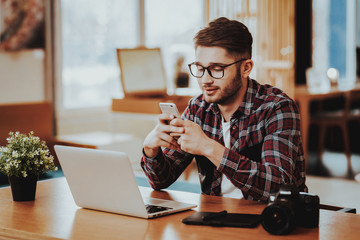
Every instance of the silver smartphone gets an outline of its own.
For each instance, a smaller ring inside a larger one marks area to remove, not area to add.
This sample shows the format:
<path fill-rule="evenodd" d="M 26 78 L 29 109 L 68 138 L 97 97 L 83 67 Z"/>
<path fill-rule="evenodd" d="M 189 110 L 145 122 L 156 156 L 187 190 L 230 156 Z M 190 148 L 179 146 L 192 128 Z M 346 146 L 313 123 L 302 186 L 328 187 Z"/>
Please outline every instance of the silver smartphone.
<path fill-rule="evenodd" d="M 182 117 L 181 116 L 178 110 L 176 105 L 173 103 L 172 103 L 163 102 L 159 103 L 160 108 L 162 112 L 163 113 L 164 113 L 168 114 L 173 115 L 178 118 Z"/>
<path fill-rule="evenodd" d="M 181 116 L 178 110 L 176 105 L 173 103 L 168 103 L 162 102 L 160 103 L 159 104 L 160 108 L 162 112 L 168 114 L 173 115 L 177 118 L 180 118 Z M 170 135 L 176 139 L 182 134 L 179 133 L 170 133 Z"/>

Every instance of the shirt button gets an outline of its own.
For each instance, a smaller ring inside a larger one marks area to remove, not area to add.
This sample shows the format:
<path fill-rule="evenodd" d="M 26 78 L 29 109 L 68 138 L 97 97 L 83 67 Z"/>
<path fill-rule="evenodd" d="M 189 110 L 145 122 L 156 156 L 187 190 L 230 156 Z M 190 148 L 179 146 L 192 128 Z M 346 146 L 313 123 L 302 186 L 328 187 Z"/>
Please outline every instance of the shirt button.
<path fill-rule="evenodd" d="M 235 124 L 232 128 L 234 131 L 236 129 L 236 125 Z"/>

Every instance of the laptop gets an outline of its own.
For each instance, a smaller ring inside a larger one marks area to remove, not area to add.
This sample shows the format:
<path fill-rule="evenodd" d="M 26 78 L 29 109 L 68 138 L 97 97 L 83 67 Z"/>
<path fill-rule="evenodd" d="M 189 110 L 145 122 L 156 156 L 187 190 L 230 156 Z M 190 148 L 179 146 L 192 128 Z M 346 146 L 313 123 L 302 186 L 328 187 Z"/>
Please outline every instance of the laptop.
<path fill-rule="evenodd" d="M 122 152 L 83 148 L 55 145 L 55 151 L 75 202 L 79 207 L 108 212 L 143 218 L 152 218 L 187 210 L 196 207 L 196 205 L 161 199 L 151 198 L 143 199 L 137 184 L 136 179 L 127 154 Z"/>

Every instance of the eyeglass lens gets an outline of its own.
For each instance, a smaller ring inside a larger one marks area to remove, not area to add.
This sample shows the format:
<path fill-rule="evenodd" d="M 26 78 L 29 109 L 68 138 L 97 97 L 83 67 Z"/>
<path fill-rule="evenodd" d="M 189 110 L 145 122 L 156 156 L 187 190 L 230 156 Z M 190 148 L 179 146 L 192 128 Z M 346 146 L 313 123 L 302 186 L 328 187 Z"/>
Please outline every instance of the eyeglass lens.
<path fill-rule="evenodd" d="M 216 78 L 222 78 L 224 75 L 224 68 L 220 66 L 214 65 L 210 66 L 206 68 L 200 65 L 196 64 L 191 64 L 189 65 L 191 74 L 195 77 L 199 78 L 203 76 L 206 69 L 211 77 Z"/>

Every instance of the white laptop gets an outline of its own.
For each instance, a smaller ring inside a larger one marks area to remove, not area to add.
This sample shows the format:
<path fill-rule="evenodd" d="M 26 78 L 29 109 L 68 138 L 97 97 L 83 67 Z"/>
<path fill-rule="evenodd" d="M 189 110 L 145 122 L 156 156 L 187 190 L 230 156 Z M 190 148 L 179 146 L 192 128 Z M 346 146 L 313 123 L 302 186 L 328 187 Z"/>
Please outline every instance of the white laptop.
<path fill-rule="evenodd" d="M 151 218 L 187 210 L 196 207 L 196 205 L 167 200 L 151 198 L 143 200 L 136 181 L 135 176 L 128 157 L 125 153 L 121 152 L 102 150 L 72 147 L 56 145 L 55 150 L 65 177 L 67 181 L 75 202 L 80 207 L 115 213 L 144 218 Z"/>

